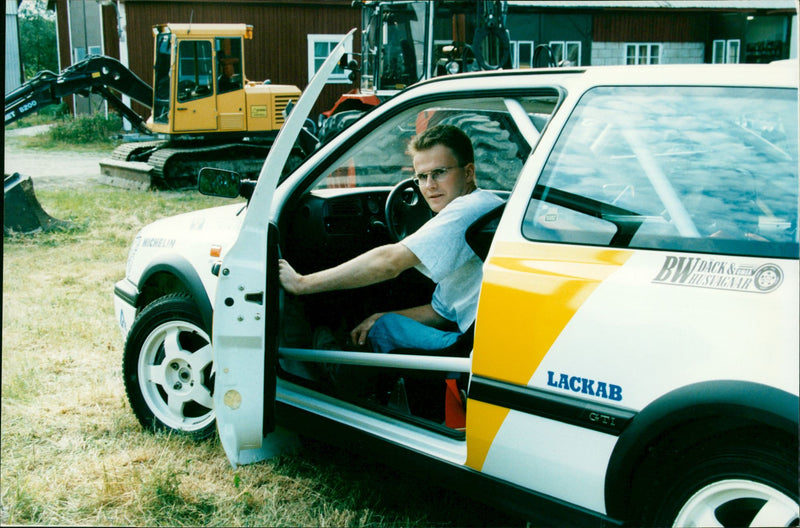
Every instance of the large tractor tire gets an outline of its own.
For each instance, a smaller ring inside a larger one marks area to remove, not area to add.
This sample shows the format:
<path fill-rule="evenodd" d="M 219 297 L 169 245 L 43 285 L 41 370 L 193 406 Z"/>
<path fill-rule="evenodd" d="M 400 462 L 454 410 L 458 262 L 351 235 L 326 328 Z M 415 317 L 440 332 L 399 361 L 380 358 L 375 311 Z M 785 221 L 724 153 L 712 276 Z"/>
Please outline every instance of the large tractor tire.
<path fill-rule="evenodd" d="M 511 190 L 522 168 L 522 161 L 518 155 L 519 148 L 510 138 L 509 132 L 503 129 L 498 122 L 485 115 L 463 114 L 445 118 L 439 123 L 453 125 L 466 133 L 472 139 L 479 188 Z"/>

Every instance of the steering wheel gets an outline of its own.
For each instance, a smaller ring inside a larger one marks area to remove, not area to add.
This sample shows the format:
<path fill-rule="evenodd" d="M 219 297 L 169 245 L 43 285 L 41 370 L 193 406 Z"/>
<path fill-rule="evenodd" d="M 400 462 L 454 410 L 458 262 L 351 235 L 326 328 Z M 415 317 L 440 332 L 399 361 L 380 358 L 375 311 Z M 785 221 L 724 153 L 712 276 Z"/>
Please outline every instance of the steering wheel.
<path fill-rule="evenodd" d="M 393 242 L 398 242 L 416 231 L 433 216 L 432 212 L 417 186 L 410 178 L 396 185 L 387 197 L 385 208 L 385 216 L 389 234 Z"/>
<path fill-rule="evenodd" d="M 190 80 L 183 80 L 178 83 L 178 97 L 180 100 L 184 100 L 190 97 L 192 93 L 196 86 L 194 82 Z"/>

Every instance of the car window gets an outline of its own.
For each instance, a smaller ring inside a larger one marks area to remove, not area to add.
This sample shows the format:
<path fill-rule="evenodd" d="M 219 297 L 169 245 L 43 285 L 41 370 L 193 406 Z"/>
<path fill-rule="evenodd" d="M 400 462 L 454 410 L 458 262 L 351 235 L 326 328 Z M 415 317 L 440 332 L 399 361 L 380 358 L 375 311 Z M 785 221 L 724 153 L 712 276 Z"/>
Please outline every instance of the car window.
<path fill-rule="evenodd" d="M 473 141 L 479 186 L 484 189 L 508 191 L 512 188 L 536 138 L 524 137 L 519 128 L 540 132 L 558 101 L 557 93 L 552 92 L 545 95 L 510 99 L 499 97 L 475 98 L 456 100 L 441 100 L 409 108 L 387 119 L 361 139 L 321 175 L 314 188 L 362 187 L 394 185 L 412 176 L 411 158 L 407 153 L 409 141 L 418 133 L 434 125 L 449 124 L 460 127 Z M 518 104 L 525 110 L 522 117 L 512 114 L 508 106 Z M 520 126 L 514 119 L 526 119 L 530 121 Z"/>
<path fill-rule="evenodd" d="M 797 97 L 796 90 L 740 88 L 673 87 L 602 87 L 589 91 L 581 99 L 560 136 L 544 168 L 527 209 L 522 230 L 525 237 L 534 240 L 627 247 L 770 256 L 796 256 L 798 252 L 798 166 Z"/>

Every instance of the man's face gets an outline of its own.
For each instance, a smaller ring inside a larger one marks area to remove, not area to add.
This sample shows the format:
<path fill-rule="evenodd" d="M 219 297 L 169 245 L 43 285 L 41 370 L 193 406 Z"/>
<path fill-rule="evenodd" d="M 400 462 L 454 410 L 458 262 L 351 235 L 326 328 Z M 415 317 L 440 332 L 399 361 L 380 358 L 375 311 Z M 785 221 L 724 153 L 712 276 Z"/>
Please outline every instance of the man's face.
<path fill-rule="evenodd" d="M 419 186 L 421 193 L 434 213 L 438 213 L 448 204 L 457 197 L 467 194 L 475 189 L 475 165 L 471 163 L 463 167 L 459 167 L 458 161 L 451 149 L 443 145 L 437 145 L 429 149 L 419 151 L 414 155 L 413 162 L 415 174 L 427 174 L 431 171 L 442 168 L 450 168 L 437 182 L 431 176 L 420 180 Z"/>

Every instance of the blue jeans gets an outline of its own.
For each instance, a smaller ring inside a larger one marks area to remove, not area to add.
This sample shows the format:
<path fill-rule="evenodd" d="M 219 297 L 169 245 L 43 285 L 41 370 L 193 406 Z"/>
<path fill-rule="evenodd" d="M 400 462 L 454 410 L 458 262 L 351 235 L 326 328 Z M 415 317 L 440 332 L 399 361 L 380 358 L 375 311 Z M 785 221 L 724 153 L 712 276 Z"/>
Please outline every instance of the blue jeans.
<path fill-rule="evenodd" d="M 424 324 L 407 317 L 389 312 L 378 319 L 368 333 L 368 338 L 373 351 L 381 353 L 388 353 L 396 349 L 407 348 L 430 350 L 435 350 L 445 348 L 453 344 L 461 336 L 461 332 L 444 331 Z"/>

